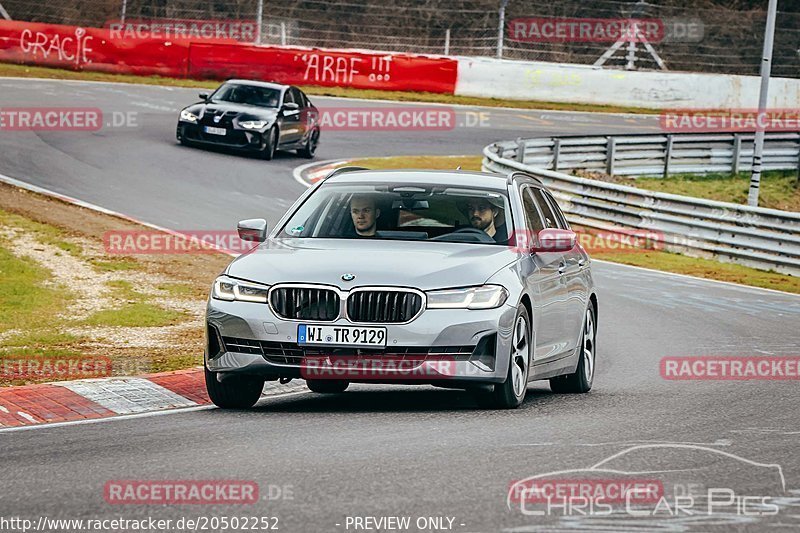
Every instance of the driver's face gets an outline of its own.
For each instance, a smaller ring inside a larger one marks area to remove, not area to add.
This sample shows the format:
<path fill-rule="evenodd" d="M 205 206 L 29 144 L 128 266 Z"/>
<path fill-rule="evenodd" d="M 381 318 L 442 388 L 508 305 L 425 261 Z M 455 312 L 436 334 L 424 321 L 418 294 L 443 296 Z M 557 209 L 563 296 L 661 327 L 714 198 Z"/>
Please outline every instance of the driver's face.
<path fill-rule="evenodd" d="M 487 200 L 470 200 L 467 204 L 467 216 L 469 217 L 470 223 L 474 228 L 484 230 L 484 231 L 492 225 L 494 221 L 494 208 Z"/>
<path fill-rule="evenodd" d="M 365 198 L 354 198 L 350 203 L 351 216 L 356 230 L 359 235 L 374 235 L 376 222 L 379 212 L 376 208 L 375 204 L 371 199 Z"/>

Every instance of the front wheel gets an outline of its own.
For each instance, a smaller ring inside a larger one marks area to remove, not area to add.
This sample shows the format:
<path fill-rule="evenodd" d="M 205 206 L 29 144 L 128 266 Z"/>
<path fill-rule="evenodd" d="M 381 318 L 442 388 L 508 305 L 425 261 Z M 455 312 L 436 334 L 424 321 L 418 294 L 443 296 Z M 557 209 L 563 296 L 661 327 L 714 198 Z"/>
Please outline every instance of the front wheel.
<path fill-rule="evenodd" d="M 253 407 L 260 398 L 264 385 L 265 379 L 254 376 L 231 376 L 220 382 L 217 378 L 217 373 L 205 369 L 205 383 L 209 397 L 214 404 L 221 408 L 240 409 Z"/>
<path fill-rule="evenodd" d="M 576 370 L 574 373 L 550 379 L 550 386 L 552 391 L 558 393 L 586 393 L 591 390 L 595 371 L 596 353 L 596 324 L 594 308 L 591 304 L 586 311 L 580 346 L 581 352 Z"/>
<path fill-rule="evenodd" d="M 262 147 L 260 152 L 261 158 L 268 161 L 273 159 L 277 148 L 278 140 L 278 134 L 276 128 L 272 127 L 267 134 L 267 137 Z"/>
<path fill-rule="evenodd" d="M 504 383 L 495 385 L 493 392 L 478 392 L 476 398 L 481 407 L 495 409 L 511 409 L 519 407 L 525 398 L 529 373 L 531 337 L 530 319 L 526 308 L 521 304 L 515 317 L 508 373 Z"/>

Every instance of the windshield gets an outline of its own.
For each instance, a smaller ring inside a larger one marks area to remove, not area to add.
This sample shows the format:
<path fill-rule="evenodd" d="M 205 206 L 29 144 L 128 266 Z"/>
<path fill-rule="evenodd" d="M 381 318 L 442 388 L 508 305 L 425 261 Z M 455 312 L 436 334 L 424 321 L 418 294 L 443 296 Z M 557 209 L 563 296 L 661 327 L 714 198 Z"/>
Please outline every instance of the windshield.
<path fill-rule="evenodd" d="M 342 184 L 322 186 L 296 211 L 278 234 L 278 238 L 317 238 L 419 240 L 458 242 L 493 245 L 508 244 L 511 219 L 506 195 L 498 191 L 435 185 Z"/>
<path fill-rule="evenodd" d="M 266 87 L 227 83 L 222 86 L 212 94 L 210 100 L 216 102 L 226 102 L 263 107 L 277 108 L 279 104 L 280 94 L 279 90 Z"/>

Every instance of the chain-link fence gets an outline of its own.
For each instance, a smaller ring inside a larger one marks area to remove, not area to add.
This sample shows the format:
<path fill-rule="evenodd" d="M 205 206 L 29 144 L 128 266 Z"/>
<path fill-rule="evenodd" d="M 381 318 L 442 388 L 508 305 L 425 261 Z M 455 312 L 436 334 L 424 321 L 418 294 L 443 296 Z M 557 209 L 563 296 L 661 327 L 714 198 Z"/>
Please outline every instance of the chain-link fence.
<path fill-rule="evenodd" d="M 601 64 L 608 67 L 714 72 L 758 75 L 766 13 L 766 1 L 747 0 L 671 0 L 656 4 L 642 1 L 598 0 L 590 3 L 580 0 L 396 0 L 384 3 L 379 0 L 127 0 L 0 0 L 11 19 L 100 27 L 123 23 L 122 28 L 144 23 L 201 34 L 210 22 L 218 32 L 231 24 L 250 25 L 255 31 L 239 31 L 235 37 L 242 41 L 314 47 L 356 48 L 386 51 L 492 57 L 583 64 Z M 773 65 L 774 76 L 798 77 L 800 64 L 800 1 L 781 0 L 777 23 Z M 612 30 L 616 22 L 631 19 L 654 26 L 635 38 L 617 39 Z"/>

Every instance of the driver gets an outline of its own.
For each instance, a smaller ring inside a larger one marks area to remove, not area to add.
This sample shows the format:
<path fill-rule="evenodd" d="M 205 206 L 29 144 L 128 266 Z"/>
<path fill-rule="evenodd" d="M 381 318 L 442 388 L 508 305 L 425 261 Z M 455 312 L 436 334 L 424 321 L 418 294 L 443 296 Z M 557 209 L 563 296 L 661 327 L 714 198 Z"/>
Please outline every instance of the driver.
<path fill-rule="evenodd" d="M 355 229 L 357 235 L 361 237 L 374 237 L 376 233 L 377 220 L 381 213 L 377 206 L 375 195 L 363 194 L 353 196 L 350 202 L 350 213 Z"/>
<path fill-rule="evenodd" d="M 507 230 L 503 219 L 498 216 L 502 213 L 503 207 L 503 202 L 498 198 L 489 197 L 487 198 L 472 198 L 467 200 L 464 205 L 464 212 L 473 228 L 479 229 L 483 231 L 498 243 L 503 244 L 507 242 Z"/>

